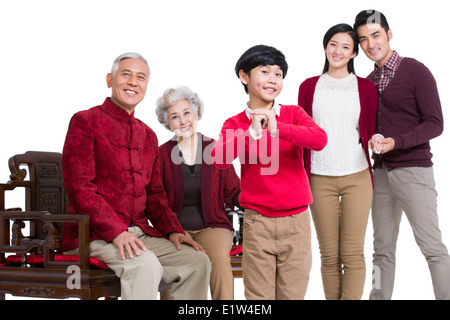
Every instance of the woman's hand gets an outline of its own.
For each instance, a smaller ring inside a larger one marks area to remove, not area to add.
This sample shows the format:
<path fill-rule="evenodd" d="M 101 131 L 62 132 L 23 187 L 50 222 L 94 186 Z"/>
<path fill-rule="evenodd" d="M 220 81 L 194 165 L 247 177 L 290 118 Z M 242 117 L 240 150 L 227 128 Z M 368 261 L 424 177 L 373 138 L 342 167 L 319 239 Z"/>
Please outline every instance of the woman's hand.
<path fill-rule="evenodd" d="M 198 251 L 206 252 L 205 251 L 202 246 L 198 243 L 191 239 L 187 236 L 181 233 L 178 233 L 174 232 L 169 235 L 169 240 L 173 242 L 177 249 L 180 250 L 182 249 L 181 244 L 182 243 L 184 243 L 190 245 L 195 249 Z"/>

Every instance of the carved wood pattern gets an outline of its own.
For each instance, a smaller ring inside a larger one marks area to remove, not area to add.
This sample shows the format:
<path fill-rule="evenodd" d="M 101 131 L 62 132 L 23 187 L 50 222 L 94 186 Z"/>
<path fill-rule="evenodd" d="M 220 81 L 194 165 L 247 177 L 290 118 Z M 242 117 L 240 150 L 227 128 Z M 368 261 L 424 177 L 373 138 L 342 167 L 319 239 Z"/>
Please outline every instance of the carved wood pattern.
<path fill-rule="evenodd" d="M 56 291 L 54 289 L 46 287 L 37 286 L 33 286 L 31 287 L 25 287 L 20 289 L 21 293 L 26 296 L 39 297 L 50 297 L 54 295 L 55 295 Z"/>

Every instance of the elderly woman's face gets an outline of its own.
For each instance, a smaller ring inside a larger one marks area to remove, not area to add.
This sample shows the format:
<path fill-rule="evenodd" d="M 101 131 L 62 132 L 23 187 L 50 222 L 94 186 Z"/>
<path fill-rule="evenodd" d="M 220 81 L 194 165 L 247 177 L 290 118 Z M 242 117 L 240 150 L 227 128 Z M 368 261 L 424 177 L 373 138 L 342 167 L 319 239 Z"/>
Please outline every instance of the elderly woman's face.
<path fill-rule="evenodd" d="M 171 129 L 177 136 L 182 137 L 189 137 L 195 134 L 197 125 L 198 117 L 188 101 L 184 99 L 181 99 L 171 106 L 167 110 L 169 125 Z"/>

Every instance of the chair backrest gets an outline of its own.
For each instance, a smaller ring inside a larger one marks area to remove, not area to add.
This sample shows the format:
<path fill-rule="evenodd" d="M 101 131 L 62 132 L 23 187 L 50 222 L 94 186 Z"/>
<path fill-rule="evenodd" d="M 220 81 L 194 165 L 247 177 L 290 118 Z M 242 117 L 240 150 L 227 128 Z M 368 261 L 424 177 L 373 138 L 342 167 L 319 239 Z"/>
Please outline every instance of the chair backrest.
<path fill-rule="evenodd" d="M 6 184 L 11 187 L 6 189 L 13 189 L 17 187 L 25 187 L 25 211 L 47 211 L 54 214 L 67 214 L 67 196 L 64 187 L 62 172 L 62 165 L 61 163 L 62 157 L 61 153 L 53 152 L 28 151 L 26 153 L 13 156 L 9 159 L 10 181 Z M 37 221 L 30 226 L 30 237 L 43 240 L 47 236 L 47 232 L 45 231 L 41 222 Z M 28 171 L 28 180 L 25 180 L 27 176 L 27 170 L 20 167 L 24 165 L 27 165 Z M 2 199 L 2 206 L 4 207 L 4 199 Z M 61 233 L 62 229 L 59 225 L 59 232 Z M 6 208 L 0 208 L 1 211 Z"/>

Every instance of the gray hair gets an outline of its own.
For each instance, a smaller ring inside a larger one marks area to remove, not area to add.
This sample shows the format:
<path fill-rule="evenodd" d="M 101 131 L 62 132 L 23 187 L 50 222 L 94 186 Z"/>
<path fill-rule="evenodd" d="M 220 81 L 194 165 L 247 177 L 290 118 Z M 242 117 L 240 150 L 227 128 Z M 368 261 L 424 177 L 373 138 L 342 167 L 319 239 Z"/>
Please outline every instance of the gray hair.
<path fill-rule="evenodd" d="M 159 122 L 163 125 L 170 130 L 170 127 L 168 119 L 167 109 L 172 106 L 178 101 L 183 99 L 187 100 L 194 111 L 197 115 L 200 121 L 203 111 L 203 102 L 199 98 L 199 96 L 186 86 L 178 86 L 180 87 L 166 89 L 161 97 L 157 99 L 156 104 L 156 109 L 155 111 Z"/>
<path fill-rule="evenodd" d="M 141 60 L 146 64 L 150 71 L 147 60 L 141 55 L 139 53 L 133 52 L 128 52 L 118 56 L 114 61 L 111 70 L 111 74 L 113 74 L 117 71 L 119 63 L 122 60 L 130 58 L 133 58 Z"/>

